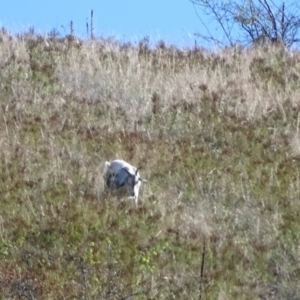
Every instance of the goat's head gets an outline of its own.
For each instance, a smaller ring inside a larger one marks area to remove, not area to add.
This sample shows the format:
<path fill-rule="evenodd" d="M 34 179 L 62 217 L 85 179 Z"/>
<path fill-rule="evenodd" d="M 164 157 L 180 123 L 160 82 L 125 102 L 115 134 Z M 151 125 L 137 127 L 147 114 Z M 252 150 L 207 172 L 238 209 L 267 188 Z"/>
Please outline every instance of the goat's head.
<path fill-rule="evenodd" d="M 141 182 L 148 182 L 139 176 L 139 169 L 141 169 L 142 168 L 137 168 L 135 172 L 133 173 L 128 170 L 128 168 L 124 167 L 123 169 L 127 172 L 128 176 L 127 180 L 128 188 L 130 189 L 129 193 L 130 191 L 131 196 L 137 197 L 139 192 L 139 189 Z"/>

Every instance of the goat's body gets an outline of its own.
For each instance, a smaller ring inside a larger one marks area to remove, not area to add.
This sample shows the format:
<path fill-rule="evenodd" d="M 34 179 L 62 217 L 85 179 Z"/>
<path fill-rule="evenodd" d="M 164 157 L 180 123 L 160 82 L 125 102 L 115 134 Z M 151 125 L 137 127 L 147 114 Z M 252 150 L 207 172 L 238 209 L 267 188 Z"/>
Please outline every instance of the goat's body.
<path fill-rule="evenodd" d="M 108 192 L 114 192 L 120 197 L 130 196 L 135 198 L 136 206 L 138 201 L 139 189 L 142 182 L 147 182 L 141 178 L 137 168 L 122 160 L 115 160 L 110 163 L 108 162 L 105 163 L 106 170 L 104 178 L 105 182 L 105 190 Z"/>

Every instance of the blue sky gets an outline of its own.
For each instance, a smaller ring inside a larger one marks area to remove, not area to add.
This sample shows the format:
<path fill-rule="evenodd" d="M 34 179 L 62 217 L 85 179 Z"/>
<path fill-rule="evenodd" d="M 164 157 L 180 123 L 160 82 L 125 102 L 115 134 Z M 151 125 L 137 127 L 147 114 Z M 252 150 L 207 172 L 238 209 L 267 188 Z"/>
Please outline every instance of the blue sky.
<path fill-rule="evenodd" d="M 144 36 L 149 36 L 152 42 L 156 42 L 162 39 L 169 44 L 175 44 L 179 46 L 189 46 L 193 45 L 195 40 L 194 33 L 203 30 L 201 23 L 196 14 L 192 4 L 187 0 L 97 0 L 81 0 L 77 1 L 65 0 L 52 0 L 48 1 L 34 0 L 10 0 L 1 2 L 0 19 L 0 26 L 3 26 L 13 32 L 21 32 L 33 25 L 37 33 L 46 33 L 56 27 L 63 35 L 65 32 L 62 25 L 69 34 L 69 24 L 72 19 L 74 24 L 75 34 L 81 37 L 86 37 L 86 23 L 90 18 L 90 10 L 94 9 L 94 32 L 96 36 L 115 36 L 117 39 L 135 41 L 141 40 Z"/>

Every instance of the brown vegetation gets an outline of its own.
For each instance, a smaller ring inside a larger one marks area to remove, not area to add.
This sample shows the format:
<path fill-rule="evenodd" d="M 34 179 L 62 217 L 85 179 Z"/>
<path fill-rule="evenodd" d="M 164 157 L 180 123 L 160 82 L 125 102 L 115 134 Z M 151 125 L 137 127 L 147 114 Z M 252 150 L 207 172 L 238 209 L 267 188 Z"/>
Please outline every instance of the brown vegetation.
<path fill-rule="evenodd" d="M 0 185 L 1 189 L 0 220 L 0 299 L 124 299 L 129 296 L 133 299 L 251 299 L 298 299 L 300 292 L 299 280 L 300 146 L 299 138 L 300 58 L 299 53 L 286 53 L 281 48 L 229 49 L 214 53 L 199 49 L 183 50 L 161 44 L 151 50 L 145 41 L 136 46 L 108 40 L 45 39 L 30 33 L 13 37 L 4 31 L 0 34 L 0 110 Z M 104 161 L 120 158 L 143 167 L 143 175 L 149 182 L 142 187 L 139 208 L 129 199 L 119 202 L 102 194 L 102 174 Z M 205 244 L 205 262 L 201 279 L 202 251 Z"/>

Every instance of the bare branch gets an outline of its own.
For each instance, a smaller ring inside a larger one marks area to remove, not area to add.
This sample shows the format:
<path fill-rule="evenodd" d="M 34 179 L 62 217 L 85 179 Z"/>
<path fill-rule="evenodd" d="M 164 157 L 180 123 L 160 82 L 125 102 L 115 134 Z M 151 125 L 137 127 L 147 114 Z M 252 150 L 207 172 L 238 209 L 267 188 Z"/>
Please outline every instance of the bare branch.
<path fill-rule="evenodd" d="M 266 43 L 283 43 L 285 46 L 290 47 L 299 42 L 300 36 L 299 32 L 300 26 L 300 10 L 296 0 L 287 6 L 284 1 L 279 5 L 272 0 L 257 0 L 229 1 L 189 0 L 193 5 L 199 19 L 209 34 L 209 40 L 216 41 L 205 22 L 196 9 L 196 5 L 203 11 L 205 15 L 212 18 L 220 27 L 228 44 L 232 46 L 240 41 L 240 36 L 244 33 L 246 44 L 259 42 Z M 234 32 L 233 27 L 239 27 Z"/>

